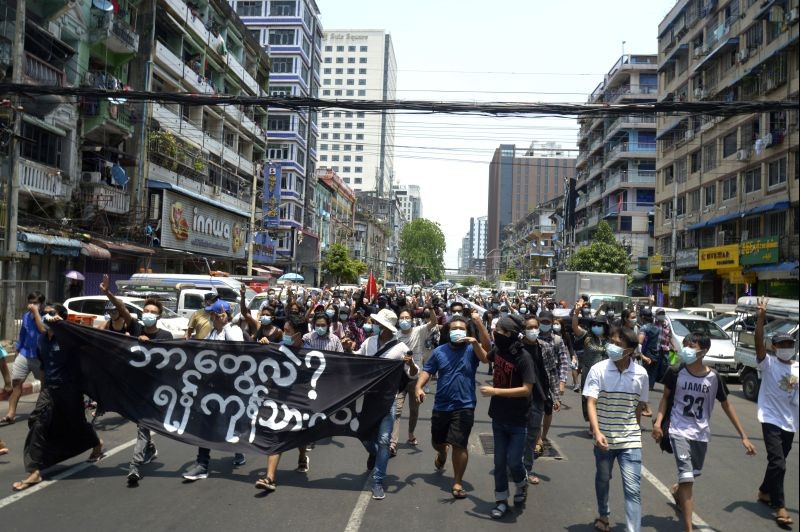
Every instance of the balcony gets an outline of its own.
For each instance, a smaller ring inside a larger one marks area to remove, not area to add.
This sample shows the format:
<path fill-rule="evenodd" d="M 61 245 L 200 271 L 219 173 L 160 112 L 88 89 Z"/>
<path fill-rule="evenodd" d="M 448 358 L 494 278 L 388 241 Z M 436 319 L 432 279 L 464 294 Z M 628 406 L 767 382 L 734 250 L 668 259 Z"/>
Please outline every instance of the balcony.
<path fill-rule="evenodd" d="M 588 217 L 586 223 L 586 227 L 589 228 L 596 226 L 599 222 L 600 218 L 599 213 L 592 215 Z"/>
<path fill-rule="evenodd" d="M 85 193 L 84 197 L 86 202 L 95 206 L 101 211 L 116 214 L 125 214 L 129 211 L 130 205 L 130 196 L 124 188 L 116 187 L 103 183 L 83 183 Z"/>
<path fill-rule="evenodd" d="M 36 56 L 28 52 L 25 52 L 25 77 L 30 84 L 35 84 L 47 86 L 57 86 L 61 87 L 65 86 L 65 78 L 64 71 L 59 69 Z"/>
<path fill-rule="evenodd" d="M 591 165 L 587 176 L 591 179 L 601 172 L 603 168 L 603 159 L 599 157 L 594 160 L 594 161 Z"/>
<path fill-rule="evenodd" d="M 632 213 L 633 212 L 647 213 L 653 210 L 653 205 L 646 205 L 635 202 L 624 202 L 621 204 L 622 212 Z M 605 207 L 603 213 L 604 217 L 615 216 L 620 214 L 620 205 L 615 202 L 610 202 L 612 203 Z"/>
<path fill-rule="evenodd" d="M 175 76 L 180 80 L 184 80 L 194 91 L 204 94 L 211 94 L 215 93 L 215 89 L 209 84 L 205 77 L 195 71 L 186 64 L 165 45 L 158 41 L 156 43 L 156 61 L 164 68 Z"/>
<path fill-rule="evenodd" d="M 624 128 L 628 129 L 640 127 L 651 128 L 655 129 L 656 119 L 654 116 L 640 116 L 623 116 L 617 119 L 608 126 L 606 133 L 606 137 L 611 137 L 619 130 Z"/>
<path fill-rule="evenodd" d="M 185 23 L 186 27 L 198 37 L 201 43 L 206 44 L 214 51 L 219 54 L 220 50 L 224 50 L 224 41 L 220 35 L 215 35 L 208 30 L 198 14 L 189 8 L 183 0 L 164 0 L 169 9 L 177 15 L 179 20 Z"/>
<path fill-rule="evenodd" d="M 612 147 L 609 151 L 606 160 L 605 167 L 609 167 L 621 157 L 626 156 L 635 156 L 639 157 L 644 156 L 655 155 L 656 151 L 656 143 L 640 143 L 620 142 Z"/>
<path fill-rule="evenodd" d="M 27 192 L 52 200 L 58 197 L 67 196 L 70 188 L 63 183 L 63 179 L 58 168 L 53 167 L 24 159 L 19 159 L 19 166 L 20 186 L 21 190 Z"/>
<path fill-rule="evenodd" d="M 259 88 L 255 79 L 247 72 L 239 61 L 230 53 L 226 53 L 226 61 L 228 66 L 245 84 L 255 95 L 259 95 Z"/>
<path fill-rule="evenodd" d="M 109 18 L 101 18 L 94 21 L 91 30 L 91 39 L 93 43 L 102 42 L 109 51 L 121 54 L 134 54 L 138 52 L 139 44 L 139 35 L 129 24 L 120 18 L 116 17 Z"/>
<path fill-rule="evenodd" d="M 98 128 L 105 128 L 121 135 L 127 135 L 131 133 L 133 129 L 130 121 L 130 116 L 124 105 L 115 105 L 110 103 L 108 99 L 97 99 L 87 98 L 83 103 L 84 129 L 84 135 L 87 135 Z"/>
<path fill-rule="evenodd" d="M 649 98 L 655 99 L 657 95 L 657 86 L 647 86 L 649 85 L 637 86 L 624 85 L 606 92 L 606 99 L 607 103 L 612 104 L 617 102 L 621 99 L 627 97 L 632 97 L 645 96 Z"/>

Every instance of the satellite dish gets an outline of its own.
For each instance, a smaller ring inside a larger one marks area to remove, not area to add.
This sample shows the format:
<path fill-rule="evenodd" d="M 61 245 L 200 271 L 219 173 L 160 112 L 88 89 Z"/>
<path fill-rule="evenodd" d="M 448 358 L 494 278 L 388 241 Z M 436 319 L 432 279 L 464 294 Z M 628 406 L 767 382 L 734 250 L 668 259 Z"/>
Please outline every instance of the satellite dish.
<path fill-rule="evenodd" d="M 113 11 L 114 7 L 112 3 L 108 0 L 93 0 L 92 3 L 93 7 L 101 11 L 108 12 Z"/>

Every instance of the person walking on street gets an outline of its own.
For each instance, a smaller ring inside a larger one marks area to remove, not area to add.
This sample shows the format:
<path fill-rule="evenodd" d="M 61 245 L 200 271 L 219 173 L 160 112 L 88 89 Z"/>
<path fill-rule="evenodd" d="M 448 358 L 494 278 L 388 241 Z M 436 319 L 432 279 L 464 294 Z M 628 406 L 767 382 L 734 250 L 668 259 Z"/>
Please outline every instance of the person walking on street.
<path fill-rule="evenodd" d="M 595 529 L 606 532 L 610 530 L 608 501 L 610 480 L 614 461 L 618 461 L 623 484 L 626 530 L 630 532 L 639 532 L 641 525 L 641 497 L 640 493 L 642 460 L 642 450 L 640 420 L 642 405 L 648 400 L 649 392 L 647 373 L 641 366 L 631 361 L 639 340 L 629 331 L 621 330 L 613 336 L 605 348 L 609 358 L 596 363 L 589 371 L 583 391 L 587 399 L 587 409 L 590 425 L 594 438 L 594 452 L 596 464 L 595 487 L 598 510 L 598 516 L 594 522 Z"/>
<path fill-rule="evenodd" d="M 449 320 L 449 343 L 441 345 L 434 350 L 425 365 L 417 383 L 415 394 L 418 402 L 423 403 L 426 394 L 423 389 L 433 374 L 437 376 L 437 388 L 431 418 L 431 428 L 432 442 L 437 454 L 434 464 L 436 470 L 440 472 L 444 470 L 447 461 L 448 447 L 452 447 L 452 461 L 454 472 L 454 478 L 451 493 L 455 499 L 464 499 L 467 495 L 463 487 L 463 478 L 468 462 L 468 441 L 474 421 L 474 411 L 477 401 L 475 393 L 475 378 L 479 363 L 489 363 L 487 352 L 476 338 L 467 336 L 467 320 L 462 316 L 455 316 Z M 479 329 L 481 335 L 488 335 L 478 312 L 473 310 L 470 321 Z"/>
<path fill-rule="evenodd" d="M 302 338 L 304 347 L 310 349 L 340 352 L 345 351 L 339 338 L 331 332 L 331 319 L 324 311 L 320 311 L 313 315 L 313 331 L 304 334 Z"/>
<path fill-rule="evenodd" d="M 499 320 L 494 332 L 495 347 L 489 354 L 489 359 L 494 362 L 493 382 L 492 386 L 481 386 L 480 391 L 483 397 L 491 397 L 489 412 L 491 418 L 494 444 L 494 456 L 495 506 L 489 514 L 494 519 L 501 519 L 508 511 L 508 474 L 509 470 L 516 489 L 513 499 L 515 505 L 520 505 L 527 500 L 527 474 L 523 461 L 523 451 L 526 445 L 526 435 L 533 388 L 537 381 L 531 355 L 523 346 L 519 338 L 525 326 L 523 318 L 517 315 L 509 315 Z"/>
<path fill-rule="evenodd" d="M 37 353 L 39 336 L 44 333 L 45 329 L 40 312 L 45 300 L 44 295 L 37 291 L 28 294 L 27 300 L 28 304 L 27 311 L 23 316 L 16 346 L 17 356 L 14 361 L 11 372 L 11 382 L 12 386 L 7 413 L 0 421 L 0 426 L 13 424 L 16 420 L 16 412 L 19 400 L 22 395 L 22 386 L 29 374 L 33 373 L 34 377 L 40 381 L 44 379 Z"/>
<path fill-rule="evenodd" d="M 538 315 L 539 329 L 538 341 L 542 344 L 542 350 L 548 352 L 543 356 L 547 362 L 547 372 L 554 374 L 557 387 L 552 390 L 552 402 L 546 404 L 545 414 L 536 444 L 539 454 L 543 453 L 545 448 L 550 448 L 550 442 L 547 437 L 554 413 L 560 411 L 561 397 L 564 393 L 566 384 L 569 365 L 569 357 L 567 348 L 561 336 L 553 331 L 555 321 L 553 314 L 550 310 L 543 310 Z"/>
<path fill-rule="evenodd" d="M 186 330 L 185 339 L 190 339 L 203 340 L 210 334 L 213 329 L 213 321 L 212 317 L 206 309 L 218 300 L 217 294 L 210 292 L 204 295 L 204 307 L 197 310 L 191 316 Z"/>
<path fill-rule="evenodd" d="M 363 342 L 358 350 L 353 350 L 353 340 L 348 341 L 346 347 L 356 355 L 398 360 L 404 360 L 405 379 L 414 379 L 418 377 L 419 369 L 413 360 L 412 356 L 407 355 L 409 347 L 395 337 L 396 333 L 397 316 L 391 309 L 385 308 L 371 315 L 369 319 L 372 325 L 372 335 Z M 379 423 L 377 437 L 372 441 L 361 441 L 368 453 L 367 469 L 373 472 L 372 499 L 381 500 L 385 498 L 384 481 L 390 456 L 389 448 L 392 430 L 395 418 L 395 404 L 393 401 L 389 411 Z"/>
<path fill-rule="evenodd" d="M 668 365 L 667 355 L 662 357 L 661 352 L 661 339 L 662 331 L 660 326 L 655 324 L 653 314 L 651 308 L 645 308 L 640 311 L 640 317 L 643 324 L 639 332 L 639 340 L 641 348 L 642 357 L 642 361 L 648 374 L 649 382 L 649 389 L 652 391 L 656 382 L 661 381 Z M 642 415 L 648 417 L 652 417 L 652 411 L 650 405 L 646 403 Z"/>
<path fill-rule="evenodd" d="M 584 389 L 589 372 L 594 365 L 607 358 L 606 346 L 608 345 L 608 337 L 610 329 L 605 317 L 601 315 L 588 318 L 590 326 L 588 331 L 582 328 L 578 317 L 583 315 L 583 310 L 588 308 L 588 304 L 582 297 L 576 303 L 572 318 L 572 327 L 576 340 L 584 346 L 579 359 L 581 367 L 581 389 Z M 584 392 L 582 396 L 582 412 L 585 421 L 589 421 L 586 396 Z"/>
<path fill-rule="evenodd" d="M 774 507 L 776 523 L 783 527 L 789 527 L 794 523 L 786 508 L 784 492 L 784 481 L 786 470 L 786 462 L 790 455 L 793 440 L 798 428 L 798 406 L 800 402 L 800 366 L 796 358 L 796 349 L 794 336 L 779 332 L 771 337 L 772 354 L 767 352 L 764 334 L 764 325 L 768 301 L 764 296 L 757 299 L 757 319 L 755 333 L 757 367 L 761 375 L 762 380 L 758 396 L 758 419 L 761 424 L 768 463 L 764 477 L 758 491 L 758 501 Z"/>

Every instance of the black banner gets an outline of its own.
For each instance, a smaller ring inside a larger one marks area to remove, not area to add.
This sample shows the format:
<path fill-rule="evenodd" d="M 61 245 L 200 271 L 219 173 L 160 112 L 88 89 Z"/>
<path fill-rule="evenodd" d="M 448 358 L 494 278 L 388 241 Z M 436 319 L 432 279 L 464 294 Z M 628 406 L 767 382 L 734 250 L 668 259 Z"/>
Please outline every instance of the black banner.
<path fill-rule="evenodd" d="M 370 440 L 379 422 L 390 410 L 403 370 L 402 361 L 359 356 L 305 349 L 294 351 L 286 347 L 251 343 L 184 340 L 141 342 L 131 337 L 67 323 L 59 323 L 53 327 L 61 348 L 79 357 L 85 392 L 104 410 L 113 412 L 166 436 L 189 444 L 221 450 L 273 454 L 330 436 L 349 436 Z"/>

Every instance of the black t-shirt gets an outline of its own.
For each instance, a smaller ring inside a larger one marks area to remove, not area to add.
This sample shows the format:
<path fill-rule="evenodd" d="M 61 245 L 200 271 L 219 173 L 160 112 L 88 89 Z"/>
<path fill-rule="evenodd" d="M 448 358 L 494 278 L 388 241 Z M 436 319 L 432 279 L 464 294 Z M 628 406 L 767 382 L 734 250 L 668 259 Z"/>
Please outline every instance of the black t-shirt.
<path fill-rule="evenodd" d="M 534 391 L 537 387 L 537 378 L 534 368 L 534 363 L 530 354 L 527 350 L 522 348 L 520 343 L 511 348 L 510 353 L 501 353 L 495 348 L 490 354 L 490 360 L 494 363 L 493 378 L 493 387 L 498 388 L 515 388 L 520 387 L 525 383 L 533 384 Z M 523 397 L 506 397 L 492 396 L 488 414 L 493 420 L 514 425 L 526 425 L 531 402 L 531 395 Z"/>
<path fill-rule="evenodd" d="M 141 335 L 142 326 L 137 320 L 133 320 L 128 323 L 124 323 L 122 328 L 118 330 L 113 327 L 113 321 L 110 320 L 107 324 L 106 330 L 123 334 L 127 334 L 135 337 Z"/>
<path fill-rule="evenodd" d="M 264 335 L 264 330 L 261 326 L 257 331 L 255 337 L 255 341 L 260 341 L 265 336 L 270 343 L 279 343 L 282 338 L 282 331 L 277 326 L 272 329 L 274 330 L 268 335 Z"/>
<path fill-rule="evenodd" d="M 534 387 L 532 400 L 537 402 L 545 403 L 549 401 L 552 396 L 550 388 L 550 383 L 549 378 L 541 353 L 541 349 L 538 343 L 532 344 L 523 344 L 525 349 L 530 355 L 533 362 L 534 370 L 537 380 L 537 385 Z"/>
<path fill-rule="evenodd" d="M 162 329 L 158 329 L 153 333 L 147 333 L 142 326 L 140 333 L 136 336 L 146 336 L 150 340 L 172 340 L 173 338 L 172 334 L 167 331 Z"/>

